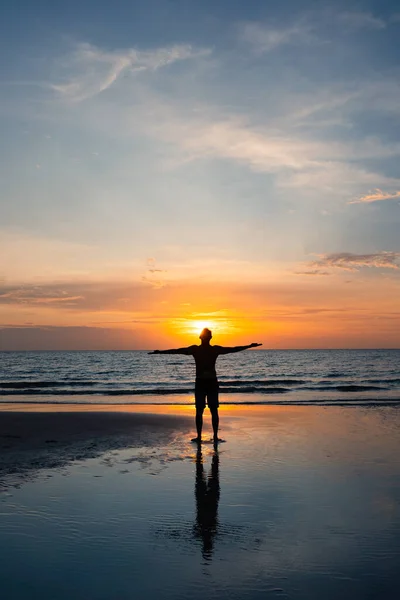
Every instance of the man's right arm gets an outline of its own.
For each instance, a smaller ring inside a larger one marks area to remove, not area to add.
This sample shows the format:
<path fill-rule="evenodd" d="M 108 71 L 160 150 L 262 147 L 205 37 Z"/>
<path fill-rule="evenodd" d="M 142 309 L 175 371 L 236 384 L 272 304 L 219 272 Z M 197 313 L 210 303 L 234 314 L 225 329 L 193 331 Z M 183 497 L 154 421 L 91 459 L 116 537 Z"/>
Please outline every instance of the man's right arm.
<path fill-rule="evenodd" d="M 152 352 L 147 353 L 149 354 L 172 354 L 189 355 L 193 355 L 193 348 L 196 346 L 189 346 L 191 347 L 173 349 L 161 350 L 156 350 Z"/>

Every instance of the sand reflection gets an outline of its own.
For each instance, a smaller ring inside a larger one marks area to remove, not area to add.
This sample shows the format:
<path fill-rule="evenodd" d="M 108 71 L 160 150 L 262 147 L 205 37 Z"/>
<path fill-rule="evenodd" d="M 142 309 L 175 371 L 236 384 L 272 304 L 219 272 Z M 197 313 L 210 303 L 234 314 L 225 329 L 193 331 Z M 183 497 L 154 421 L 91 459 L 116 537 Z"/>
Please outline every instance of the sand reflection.
<path fill-rule="evenodd" d="M 205 471 L 201 447 L 199 447 L 196 456 L 195 503 L 196 501 L 196 520 L 194 526 L 194 536 L 202 541 L 202 555 L 205 560 L 211 561 L 214 547 L 214 540 L 217 534 L 218 528 L 218 506 L 220 495 L 219 470 L 219 457 L 217 449 L 213 452 L 210 470 L 207 474 Z"/>

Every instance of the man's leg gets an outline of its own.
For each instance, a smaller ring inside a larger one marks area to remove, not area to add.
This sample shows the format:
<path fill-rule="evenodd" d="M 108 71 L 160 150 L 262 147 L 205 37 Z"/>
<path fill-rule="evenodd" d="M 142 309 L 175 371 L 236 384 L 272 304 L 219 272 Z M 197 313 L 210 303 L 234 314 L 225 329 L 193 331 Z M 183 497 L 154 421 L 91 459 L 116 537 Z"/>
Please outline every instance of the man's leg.
<path fill-rule="evenodd" d="M 219 402 L 219 392 L 218 385 L 213 386 L 209 391 L 207 398 L 208 404 L 211 414 L 214 439 L 214 443 L 218 441 L 219 416 L 218 412 Z"/>
<path fill-rule="evenodd" d="M 196 415 L 195 420 L 196 424 L 197 436 L 197 440 L 201 442 L 202 431 L 203 421 L 203 417 L 204 407 L 200 406 L 196 406 Z"/>
<path fill-rule="evenodd" d="M 195 398 L 196 414 L 195 421 L 197 433 L 197 438 L 195 438 L 191 441 L 196 441 L 200 442 L 201 441 L 203 421 L 203 413 L 205 408 L 206 402 L 206 395 L 204 391 L 200 386 L 196 386 L 195 391 Z"/>
<path fill-rule="evenodd" d="M 214 406 L 209 408 L 210 409 L 212 420 L 213 433 L 214 437 L 214 441 L 218 441 L 218 436 L 219 420 L 218 407 Z"/>

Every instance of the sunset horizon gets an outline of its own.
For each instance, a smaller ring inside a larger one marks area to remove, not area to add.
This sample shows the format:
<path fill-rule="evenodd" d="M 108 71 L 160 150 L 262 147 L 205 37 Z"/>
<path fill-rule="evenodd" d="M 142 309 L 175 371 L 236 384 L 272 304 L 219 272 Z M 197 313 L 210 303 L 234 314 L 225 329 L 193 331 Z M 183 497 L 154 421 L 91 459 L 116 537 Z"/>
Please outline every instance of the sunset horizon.
<path fill-rule="evenodd" d="M 215 342 L 229 345 L 261 340 L 267 349 L 316 349 L 399 348 L 396 292 L 387 297 L 389 284 L 377 290 L 374 283 L 364 283 L 361 290 L 350 282 L 333 297 L 329 286 L 291 285 L 284 281 L 273 286 L 240 286 L 230 283 L 213 282 L 206 285 L 183 282 L 166 283 L 162 288 L 154 288 L 142 282 L 131 286 L 125 282 L 57 284 L 4 286 L 2 313 L 7 313 L 1 331 L 1 350 L 143 350 L 195 343 L 202 328 L 209 327 L 213 332 Z M 214 290 L 209 296 L 203 292 L 203 287 Z M 18 302 L 9 302 L 15 293 Z M 354 300 L 354 289 L 361 296 Z M 26 314 L 35 320 L 26 322 Z M 382 313 L 375 309 L 379 302 Z M 272 298 L 269 302 L 263 301 L 264 297 Z M 300 304 L 302 297 L 308 299 Z"/>

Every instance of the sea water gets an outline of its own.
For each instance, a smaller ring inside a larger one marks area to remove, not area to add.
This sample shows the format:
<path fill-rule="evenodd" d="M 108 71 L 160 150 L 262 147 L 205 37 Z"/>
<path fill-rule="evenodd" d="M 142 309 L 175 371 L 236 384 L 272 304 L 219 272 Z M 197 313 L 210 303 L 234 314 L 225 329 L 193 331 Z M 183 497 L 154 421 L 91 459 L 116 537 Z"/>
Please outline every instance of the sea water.
<path fill-rule="evenodd" d="M 194 362 L 192 357 L 173 355 L 151 355 L 142 351 L 107 351 L 77 352 L 0 352 L 0 402 L 39 402 L 143 404 L 183 404 L 193 402 Z M 400 404 L 400 350 L 256 350 L 218 357 L 217 366 L 222 403 L 263 403 L 283 404 L 287 403 L 368 404 Z"/>

